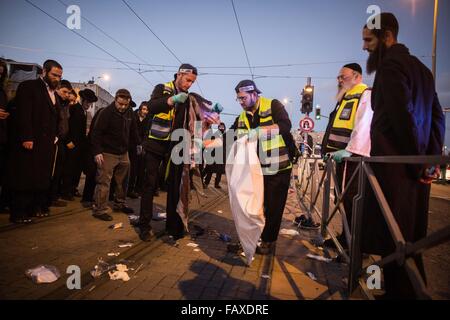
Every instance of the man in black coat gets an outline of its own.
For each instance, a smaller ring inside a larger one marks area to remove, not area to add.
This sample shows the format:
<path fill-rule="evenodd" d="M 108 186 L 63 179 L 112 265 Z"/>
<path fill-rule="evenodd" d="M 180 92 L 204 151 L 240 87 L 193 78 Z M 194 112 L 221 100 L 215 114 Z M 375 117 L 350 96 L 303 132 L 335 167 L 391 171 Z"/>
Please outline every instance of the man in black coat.
<path fill-rule="evenodd" d="M 12 125 L 14 134 L 11 143 L 11 151 L 8 162 L 9 168 L 7 182 L 12 190 L 11 221 L 19 223 L 25 223 L 32 222 L 30 218 L 34 213 L 43 216 L 48 215 L 47 198 L 47 193 L 50 186 L 50 182 L 54 168 L 54 154 L 58 131 L 58 123 L 59 105 L 55 92 L 61 80 L 63 70 L 61 65 L 53 60 L 47 60 L 43 67 L 43 76 L 35 80 L 23 81 L 18 88 L 15 100 L 16 108 Z"/>
<path fill-rule="evenodd" d="M 405 45 L 397 43 L 398 21 L 392 13 L 381 13 L 380 20 L 381 29 L 369 29 L 366 24 L 363 30 L 364 49 L 369 52 L 367 67 L 368 74 L 376 72 L 372 93 L 372 107 L 374 112 L 371 127 L 371 156 L 441 155 L 445 128 L 444 116 L 436 92 L 433 77 L 428 68 L 410 53 Z M 406 242 L 414 242 L 426 236 L 430 184 L 436 169 L 428 170 L 430 166 L 416 166 L 400 164 L 371 164 L 372 168 Z M 395 251 L 395 246 L 372 190 L 369 186 L 364 200 L 363 237 L 363 249 L 367 252 L 386 256 Z M 404 267 L 394 262 L 384 266 L 384 273 L 386 298 L 414 298 L 414 290 Z M 417 255 L 415 259 L 418 268 L 425 279 L 425 273 L 421 256 Z"/>
<path fill-rule="evenodd" d="M 75 191 L 78 186 L 82 170 L 86 173 L 87 162 L 93 160 L 88 158 L 90 157 L 87 135 L 87 111 L 98 99 L 94 92 L 89 89 L 84 89 L 79 92 L 80 98 L 80 102 L 70 106 L 69 131 L 66 140 L 67 160 L 67 164 L 65 168 L 62 192 L 64 200 L 73 200 L 74 198 Z"/>
<path fill-rule="evenodd" d="M 113 177 L 116 183 L 114 209 L 128 214 L 134 212 L 132 208 L 126 206 L 125 201 L 126 196 L 125 180 L 128 176 L 129 168 L 129 162 L 128 151 L 130 140 L 140 141 L 136 127 L 136 123 L 133 118 L 133 111 L 130 105 L 132 102 L 131 95 L 127 89 L 120 89 L 116 92 L 115 101 L 103 110 L 96 120 L 96 123 L 91 134 L 92 148 L 97 166 L 97 170 L 95 194 L 95 204 L 93 208 L 93 216 L 101 220 L 110 221 L 114 218 L 108 214 L 108 202 L 111 180 Z"/>
<path fill-rule="evenodd" d="M 48 198 L 48 206 L 53 207 L 63 207 L 67 206 L 67 203 L 59 200 L 63 172 L 66 165 L 66 160 L 67 156 L 65 144 L 69 128 L 69 94 L 71 90 L 73 90 L 71 83 L 67 80 L 61 80 L 60 86 L 56 91 L 56 97 L 60 106 L 59 112 L 58 141 L 56 145 L 55 160 L 55 167 L 52 178 Z"/>

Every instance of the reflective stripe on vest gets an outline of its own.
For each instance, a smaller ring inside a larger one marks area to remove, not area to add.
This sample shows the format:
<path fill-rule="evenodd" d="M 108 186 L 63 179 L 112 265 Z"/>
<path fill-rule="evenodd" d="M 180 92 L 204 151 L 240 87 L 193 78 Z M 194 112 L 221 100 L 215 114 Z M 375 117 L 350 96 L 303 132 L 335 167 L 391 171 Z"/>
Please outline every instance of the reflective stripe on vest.
<path fill-rule="evenodd" d="M 170 140 L 170 133 L 172 126 L 174 115 L 174 108 L 167 113 L 161 113 L 154 115 L 151 123 L 151 127 L 149 133 L 149 138 L 160 140 Z M 175 87 L 173 82 L 169 82 L 164 84 L 164 88 L 163 95 L 173 95 L 175 92 Z"/>
<path fill-rule="evenodd" d="M 360 99 L 363 93 L 368 87 L 366 84 L 358 84 L 346 93 L 338 107 L 328 138 L 327 149 L 336 150 L 340 150 L 345 149 L 350 140 L 351 134 L 355 124 L 355 118 Z"/>
<path fill-rule="evenodd" d="M 259 153 L 260 161 L 263 173 L 274 174 L 278 172 L 292 168 L 292 165 L 289 158 L 289 153 L 283 138 L 279 133 L 275 134 L 267 133 L 269 134 L 260 136 L 259 141 L 259 148 L 263 151 Z M 263 97 L 259 97 L 259 127 L 269 126 L 274 124 L 271 111 L 271 105 L 272 99 L 268 99 Z M 238 137 L 249 133 L 250 125 L 245 110 L 240 115 L 238 120 L 237 133 Z M 278 170 L 272 171 L 274 170 L 270 169 L 278 163 Z"/>

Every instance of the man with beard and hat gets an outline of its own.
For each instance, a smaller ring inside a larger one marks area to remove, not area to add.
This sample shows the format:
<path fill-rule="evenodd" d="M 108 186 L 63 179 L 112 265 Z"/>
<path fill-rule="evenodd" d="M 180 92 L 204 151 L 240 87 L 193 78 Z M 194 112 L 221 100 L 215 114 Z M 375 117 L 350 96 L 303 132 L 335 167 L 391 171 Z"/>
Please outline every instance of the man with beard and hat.
<path fill-rule="evenodd" d="M 235 129 L 238 137 L 257 131 L 259 137 L 258 141 L 259 157 L 264 178 L 264 208 L 265 224 L 261 236 L 262 243 L 256 248 L 256 253 L 264 255 L 269 254 L 274 250 L 278 236 L 289 188 L 292 165 L 295 160 L 297 149 L 291 131 L 291 121 L 283 105 L 277 99 L 270 99 L 260 96 L 260 92 L 252 80 L 242 80 L 235 88 L 236 98 L 243 110 L 230 129 Z"/>
<path fill-rule="evenodd" d="M 367 24 L 363 27 L 362 34 L 364 44 L 363 49 L 369 52 L 366 71 L 370 74 L 376 71 L 372 93 L 373 119 L 371 125 L 371 156 L 441 155 L 445 129 L 445 119 L 437 95 L 433 77 L 429 69 L 414 56 L 410 54 L 406 46 L 397 42 L 399 27 L 396 17 L 391 13 L 383 13 L 373 18 L 380 23 L 380 28 L 370 28 Z M 414 242 L 426 236 L 428 222 L 427 220 L 431 181 L 438 173 L 438 166 L 425 165 L 421 166 L 400 164 L 380 164 L 372 163 L 372 168 L 406 242 Z M 362 245 L 365 252 L 378 254 L 384 257 L 395 251 L 395 246 L 372 189 L 368 185 L 364 202 Z M 404 266 L 393 262 L 383 268 L 386 298 L 415 298 L 414 291 Z M 416 254 L 415 259 L 419 271 L 425 280 L 425 272 L 421 256 Z"/>
<path fill-rule="evenodd" d="M 11 214 L 10 221 L 17 223 L 30 223 L 32 215 L 49 216 L 49 210 L 47 204 L 47 194 L 54 169 L 54 154 L 57 141 L 59 113 L 59 104 L 56 94 L 63 73 L 62 66 L 54 60 L 46 60 L 43 66 L 43 76 L 37 79 L 25 81 L 20 84 L 17 90 L 15 101 L 16 108 L 13 117 L 13 135 L 11 139 L 11 150 L 8 163 L 9 167 L 7 181 L 12 192 Z"/>
<path fill-rule="evenodd" d="M 182 64 L 174 76 L 175 80 L 162 84 L 158 84 L 153 91 L 148 106 L 148 113 L 146 121 L 145 136 L 142 145 L 145 151 L 145 177 L 142 191 L 139 222 L 137 223 L 140 239 L 148 242 L 151 238 L 151 222 L 153 215 L 153 199 L 155 191 L 157 187 L 159 168 L 165 157 L 169 153 L 171 144 L 170 137 L 171 133 L 174 128 L 183 128 L 181 114 L 184 114 L 188 98 L 188 91 L 197 78 L 197 69 L 189 64 Z M 167 204 L 167 213 L 166 228 L 169 234 L 175 238 L 180 238 L 184 232 L 184 226 L 175 209 L 177 204 L 178 190 L 169 190 Z M 176 169 L 170 171 L 170 180 L 177 174 Z M 175 113 L 178 113 L 180 121 L 175 124 Z"/>
<path fill-rule="evenodd" d="M 359 157 L 363 156 L 366 157 L 370 156 L 370 124 L 372 119 L 371 98 L 371 91 L 366 84 L 363 83 L 362 70 L 361 66 L 356 63 L 349 63 L 342 67 L 337 78 L 338 82 L 338 92 L 336 97 L 337 103 L 335 109 L 331 112 L 325 134 L 322 143 L 323 148 L 322 151 L 324 155 L 330 154 L 336 163 L 336 173 L 341 193 L 343 189 L 343 184 L 348 189 L 343 202 L 349 228 L 351 225 L 351 218 L 353 197 L 357 194 L 357 185 L 356 180 L 350 185 L 346 184 L 353 174 L 357 167 L 357 163 L 353 162 L 342 162 L 342 158 L 352 156 Z M 347 242 L 343 231 L 338 237 L 340 244 L 347 248 Z M 325 240 L 325 245 L 332 245 L 332 239 Z"/>

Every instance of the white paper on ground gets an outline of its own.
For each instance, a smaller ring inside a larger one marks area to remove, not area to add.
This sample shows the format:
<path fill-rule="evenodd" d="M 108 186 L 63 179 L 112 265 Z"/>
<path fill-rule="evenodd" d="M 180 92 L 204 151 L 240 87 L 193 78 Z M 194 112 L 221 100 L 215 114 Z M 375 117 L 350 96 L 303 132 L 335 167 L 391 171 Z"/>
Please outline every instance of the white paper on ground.
<path fill-rule="evenodd" d="M 284 235 L 290 235 L 292 236 L 299 235 L 299 232 L 297 230 L 289 229 L 281 229 L 279 233 L 279 234 Z"/>

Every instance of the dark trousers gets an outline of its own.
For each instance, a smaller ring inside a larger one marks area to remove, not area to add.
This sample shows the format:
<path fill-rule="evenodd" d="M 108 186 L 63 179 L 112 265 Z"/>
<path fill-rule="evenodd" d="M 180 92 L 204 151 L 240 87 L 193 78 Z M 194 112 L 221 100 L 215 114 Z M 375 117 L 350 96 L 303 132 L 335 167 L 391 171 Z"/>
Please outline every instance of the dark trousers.
<path fill-rule="evenodd" d="M 13 191 L 11 195 L 11 207 L 10 216 L 11 220 L 13 220 L 22 217 L 30 217 L 36 214 L 40 210 L 48 208 L 47 204 L 47 200 L 48 190 L 36 190 L 34 191 Z"/>
<path fill-rule="evenodd" d="M 153 201 L 154 193 L 157 188 L 158 181 L 159 175 L 159 170 L 160 166 L 164 159 L 164 156 L 159 155 L 147 152 L 145 155 L 145 176 L 142 194 L 141 197 L 140 209 L 139 226 L 141 230 L 146 231 L 151 229 L 151 220 L 153 216 Z"/>
<path fill-rule="evenodd" d="M 66 148 L 66 165 L 64 169 L 63 176 L 63 180 L 61 193 L 66 196 L 73 196 L 78 185 L 79 179 L 84 166 L 85 160 L 84 150 L 78 146 L 73 149 Z"/>
<path fill-rule="evenodd" d="M 96 164 L 94 160 L 94 157 L 90 151 L 86 151 L 85 168 L 85 182 L 82 197 L 82 201 L 85 202 L 93 202 L 94 200 L 94 195 L 96 184 L 96 176 L 97 168 Z"/>
<path fill-rule="evenodd" d="M 53 174 L 50 186 L 48 198 L 48 205 L 50 206 L 52 201 L 58 200 L 60 193 L 61 189 L 64 170 L 66 163 L 66 147 L 64 142 L 60 141 L 59 140 Z"/>
<path fill-rule="evenodd" d="M 220 183 L 222 175 L 222 173 L 217 170 L 213 170 L 215 169 L 213 168 L 218 166 L 217 164 L 215 165 L 206 165 L 203 171 L 204 179 L 204 183 L 208 186 L 210 182 L 212 177 L 212 175 L 215 171 L 215 186 L 218 186 Z"/>
<path fill-rule="evenodd" d="M 177 239 L 184 236 L 185 229 L 184 224 L 182 220 L 177 211 L 178 203 L 180 199 L 180 186 L 182 178 L 183 172 L 183 164 L 176 165 L 170 162 L 168 181 L 167 204 L 166 208 L 167 212 L 166 225 L 166 229 L 167 233 Z"/>
<path fill-rule="evenodd" d="M 350 230 L 351 228 L 351 224 L 353 204 L 353 198 L 357 195 L 358 191 L 358 176 L 356 176 L 351 184 L 349 184 L 351 178 L 353 174 L 357 170 L 358 163 L 347 161 L 349 162 L 336 163 L 336 174 L 339 185 L 339 189 L 342 195 L 343 190 L 342 185 L 344 178 L 344 170 L 345 172 L 345 183 L 344 188 L 348 189 L 342 203 L 344 207 L 346 215 L 346 219 Z M 342 230 L 341 236 L 344 236 L 344 231 Z M 336 204 L 337 202 L 337 196 L 336 198 Z"/>
<path fill-rule="evenodd" d="M 267 242 L 273 242 L 277 240 L 280 227 L 290 184 L 290 180 L 291 170 L 287 170 L 273 175 L 264 175 L 264 205 L 265 225 L 261 237 L 262 241 Z"/>
<path fill-rule="evenodd" d="M 0 210 L 2 210 L 6 207 L 10 207 L 10 191 L 5 187 L 6 183 L 5 179 L 6 175 L 6 169 L 5 171 L 6 166 L 7 154 L 7 148 L 6 144 L 2 146 L 0 143 Z"/>
<path fill-rule="evenodd" d="M 135 192 L 139 193 L 142 191 L 145 174 L 145 154 L 138 155 L 135 148 L 130 150 L 129 149 L 130 165 L 130 172 L 128 188 L 128 192 Z"/>

